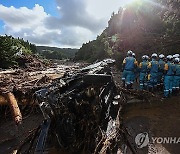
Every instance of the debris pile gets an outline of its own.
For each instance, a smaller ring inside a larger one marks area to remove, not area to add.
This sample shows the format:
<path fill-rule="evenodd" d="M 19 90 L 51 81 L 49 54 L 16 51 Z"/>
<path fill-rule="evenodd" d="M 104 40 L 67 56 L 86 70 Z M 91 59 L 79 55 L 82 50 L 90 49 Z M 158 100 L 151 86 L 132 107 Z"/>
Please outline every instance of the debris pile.
<path fill-rule="evenodd" d="M 50 84 L 37 91 L 36 92 L 36 99 L 41 109 L 45 119 L 45 122 L 42 124 L 40 134 L 35 147 L 35 151 L 40 153 L 44 151 L 46 147 L 45 142 L 47 137 L 55 138 L 57 142 L 51 141 L 57 144 L 60 149 L 63 148 L 67 149 L 72 152 L 78 152 L 83 150 L 83 149 L 88 151 L 93 152 L 105 133 L 110 133 L 111 130 L 109 129 L 108 124 L 109 119 L 114 119 L 119 118 L 120 107 L 123 102 L 121 98 L 122 96 L 115 97 L 117 94 L 117 90 L 115 85 L 110 71 L 105 62 L 103 62 L 96 65 L 96 64 L 86 68 L 80 70 L 80 71 L 73 74 L 71 73 L 66 74 L 64 77 L 57 79 Z M 50 128 L 48 136 L 43 130 L 47 129 Z"/>
<path fill-rule="evenodd" d="M 31 138 L 34 142 L 30 145 L 28 149 L 37 153 L 41 153 L 47 150 L 50 145 L 58 147 L 58 149 L 64 149 L 72 153 L 79 153 L 83 151 L 91 153 L 116 153 L 122 149 L 122 144 L 125 143 L 133 153 L 134 151 L 127 139 L 126 134 L 122 124 L 121 113 L 122 107 L 126 104 L 128 99 L 126 93 L 142 99 L 143 100 L 148 94 L 144 93 L 144 96 L 135 91 L 126 91 L 117 86 L 114 82 L 110 66 L 113 62 L 102 61 L 95 64 L 91 65 L 73 73 L 68 73 L 64 76 L 55 80 L 50 84 L 35 92 L 36 100 L 42 112 L 45 120 L 38 130 L 38 133 L 32 134 Z M 23 150 L 23 146 L 19 149 Z"/>
<path fill-rule="evenodd" d="M 114 60 L 108 59 L 80 69 L 76 66 L 68 67 L 57 66 L 56 68 L 50 68 L 46 70 L 30 72 L 26 72 L 17 70 L 12 72 L 10 71 L 6 71 L 6 75 L 0 72 L 1 77 L 0 80 L 1 87 L 6 87 L 0 91 L 6 94 L 9 103 L 14 102 L 16 104 L 23 100 L 22 97 L 19 101 L 18 97 L 23 96 L 25 100 L 29 96 L 36 105 L 38 105 L 41 110 L 44 117 L 44 122 L 37 128 L 32 131 L 22 143 L 14 150 L 18 153 L 41 153 L 46 151 L 51 147 L 56 147 L 61 150 L 66 150 L 72 153 L 79 153 L 83 151 L 91 153 L 116 153 L 122 151 L 124 143 L 134 154 L 134 151 L 127 139 L 127 134 L 122 122 L 121 113 L 123 106 L 130 100 L 136 98 L 147 101 L 147 97 L 154 97 L 153 94 L 143 91 L 139 92 L 137 91 L 124 89 L 114 81 L 111 66 L 113 66 Z M 13 112 L 12 112 L 16 123 L 20 123 L 21 117 L 19 111 L 12 108 Z M 13 100 L 14 97 L 11 92 L 16 96 L 17 102 Z M 57 76 L 53 78 L 51 75 L 55 73 Z M 5 78 L 8 74 L 9 78 Z"/>
<path fill-rule="evenodd" d="M 47 84 L 51 83 L 52 80 L 62 77 L 67 71 L 69 72 L 77 70 L 78 66 L 69 66 L 59 65 L 55 68 L 52 68 L 52 67 L 44 69 L 45 68 L 41 69 L 39 67 L 39 70 L 29 71 L 25 69 L 11 69 L 3 71 L 0 71 L 0 85 L 1 89 L 0 92 L 3 89 L 16 93 L 16 90 L 18 90 L 24 93 L 28 92 L 29 93 L 31 89 L 36 89 L 36 91 L 38 87 L 43 87 Z"/>
<path fill-rule="evenodd" d="M 49 67 L 44 68 L 44 67 L 40 68 L 36 67 L 32 67 L 21 69 L 23 68 L 4 70 L 0 71 L 0 105 L 9 105 L 10 108 L 12 113 L 13 118 L 16 123 L 16 124 L 21 123 L 22 117 L 20 110 L 20 106 L 23 106 L 34 105 L 34 93 L 38 90 L 50 84 L 51 84 L 52 81 L 65 75 L 67 71 L 71 72 L 76 70 L 80 67 L 78 65 L 68 66 L 68 67 L 64 65 L 57 65 L 57 67 Z M 15 113 L 19 113 L 18 115 Z M 17 117 L 21 117 L 17 119 Z"/>
<path fill-rule="evenodd" d="M 19 56 L 18 54 L 17 62 L 19 67 L 28 69 L 29 70 L 41 70 L 47 68 L 47 66 L 48 66 L 52 65 L 48 62 L 46 62 L 40 59 L 35 55 L 25 54 L 20 54 Z"/>

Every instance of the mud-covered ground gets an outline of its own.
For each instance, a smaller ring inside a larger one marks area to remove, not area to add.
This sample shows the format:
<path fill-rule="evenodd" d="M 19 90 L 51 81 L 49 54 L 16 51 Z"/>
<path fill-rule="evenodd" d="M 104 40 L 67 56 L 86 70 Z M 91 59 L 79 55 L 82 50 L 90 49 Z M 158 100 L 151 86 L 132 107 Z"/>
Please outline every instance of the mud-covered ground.
<path fill-rule="evenodd" d="M 123 115 L 123 122 L 127 129 L 129 134 L 128 136 L 129 140 L 133 144 L 135 149 L 136 149 L 138 154 L 140 153 L 144 154 L 145 153 L 169 154 L 179 154 L 180 152 L 180 142 L 175 144 L 174 143 L 164 144 L 160 142 L 162 142 L 162 138 L 172 137 L 173 138 L 179 138 L 180 136 L 180 96 L 176 97 L 174 97 L 170 99 L 167 99 L 162 102 L 152 102 L 151 104 L 141 103 L 129 104 L 125 107 Z M 150 144 L 142 148 L 137 148 L 135 141 L 136 136 L 141 133 L 147 133 L 148 136 L 150 140 Z M 153 142 L 152 137 L 159 137 L 159 139 L 153 144 L 152 145 Z"/>
<path fill-rule="evenodd" d="M 0 154 L 11 154 L 23 141 L 29 134 L 33 130 L 37 128 L 42 122 L 43 121 L 43 117 L 39 110 L 39 112 L 29 114 L 31 115 L 25 116 L 23 117 L 23 121 L 21 125 L 17 126 L 15 124 L 11 118 L 6 118 L 8 119 L 2 118 L 1 117 L 0 126 Z"/>

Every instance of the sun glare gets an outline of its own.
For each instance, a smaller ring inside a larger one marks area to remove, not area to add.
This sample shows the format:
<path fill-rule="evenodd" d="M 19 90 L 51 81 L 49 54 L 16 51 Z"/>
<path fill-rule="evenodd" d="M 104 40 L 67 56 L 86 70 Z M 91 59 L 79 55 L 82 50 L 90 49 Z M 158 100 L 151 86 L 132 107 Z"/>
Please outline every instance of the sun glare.
<path fill-rule="evenodd" d="M 130 4 L 131 3 L 144 1 L 142 0 L 126 0 L 125 2 L 124 0 L 124 5 Z"/>

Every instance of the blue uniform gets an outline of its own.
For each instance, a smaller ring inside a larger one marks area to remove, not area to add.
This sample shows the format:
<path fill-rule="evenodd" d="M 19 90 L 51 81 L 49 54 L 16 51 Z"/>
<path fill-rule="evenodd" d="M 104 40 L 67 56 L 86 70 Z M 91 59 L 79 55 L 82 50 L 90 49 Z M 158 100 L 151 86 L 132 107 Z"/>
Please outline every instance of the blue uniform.
<path fill-rule="evenodd" d="M 126 57 L 123 61 L 124 69 L 122 77 L 122 80 L 125 81 L 126 85 L 127 86 L 133 84 L 134 80 L 134 71 L 137 65 L 137 62 L 135 58 L 131 57 Z"/>
<path fill-rule="evenodd" d="M 158 74 L 159 67 L 158 63 L 159 62 L 154 59 L 153 58 L 151 62 L 149 62 L 148 67 L 148 68 L 150 72 L 148 79 L 149 81 L 148 82 L 148 86 L 149 88 L 153 88 L 157 86 Z"/>
<path fill-rule="evenodd" d="M 161 85 L 162 84 L 164 79 L 164 74 L 163 76 L 164 72 L 164 69 L 165 63 L 161 58 L 158 63 L 159 65 L 158 78 L 158 85 Z"/>
<path fill-rule="evenodd" d="M 164 79 L 164 96 L 167 97 L 171 94 L 172 94 L 173 81 L 173 77 L 175 72 L 175 65 L 172 63 L 168 61 L 165 65 L 164 69 L 166 72 Z"/>
<path fill-rule="evenodd" d="M 180 86 L 180 62 L 179 64 L 175 64 L 175 72 L 173 82 L 173 89 L 175 90 L 179 90 Z"/>
<path fill-rule="evenodd" d="M 135 81 L 138 75 L 138 69 L 135 68 L 134 70 L 133 79 L 133 83 Z"/>
<path fill-rule="evenodd" d="M 147 87 L 147 76 L 148 66 L 148 62 L 146 60 L 142 60 L 144 61 L 139 64 L 140 79 L 140 88 L 141 90 L 145 88 L 146 85 Z"/>

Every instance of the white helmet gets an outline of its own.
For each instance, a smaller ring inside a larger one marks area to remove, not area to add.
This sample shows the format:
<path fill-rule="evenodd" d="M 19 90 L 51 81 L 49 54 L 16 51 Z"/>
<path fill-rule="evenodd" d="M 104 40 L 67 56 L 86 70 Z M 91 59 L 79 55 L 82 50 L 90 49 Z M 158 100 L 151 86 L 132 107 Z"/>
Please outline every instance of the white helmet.
<path fill-rule="evenodd" d="M 172 60 L 173 58 L 173 56 L 172 55 L 168 55 L 166 58 L 169 60 Z"/>
<path fill-rule="evenodd" d="M 132 56 L 135 56 L 135 53 L 132 53 Z"/>
<path fill-rule="evenodd" d="M 161 59 L 165 58 L 166 57 L 162 54 L 160 54 L 159 57 Z"/>
<path fill-rule="evenodd" d="M 127 53 L 127 55 L 132 55 L 133 53 L 130 49 Z"/>
<path fill-rule="evenodd" d="M 157 57 L 159 56 L 155 53 L 153 53 L 151 57 Z"/>
<path fill-rule="evenodd" d="M 178 58 L 179 56 L 179 54 L 175 54 L 174 56 L 173 54 L 173 58 Z"/>
<path fill-rule="evenodd" d="M 147 60 L 148 58 L 149 60 L 149 56 L 147 55 L 145 55 Z"/>
<path fill-rule="evenodd" d="M 180 58 L 175 58 L 175 62 L 179 63 L 180 62 Z"/>
<path fill-rule="evenodd" d="M 173 55 L 173 58 L 177 58 L 176 55 Z"/>
<path fill-rule="evenodd" d="M 146 55 L 143 55 L 142 58 L 143 60 L 146 59 Z"/>
<path fill-rule="evenodd" d="M 180 54 L 174 54 L 178 57 L 176 58 L 180 58 Z"/>

